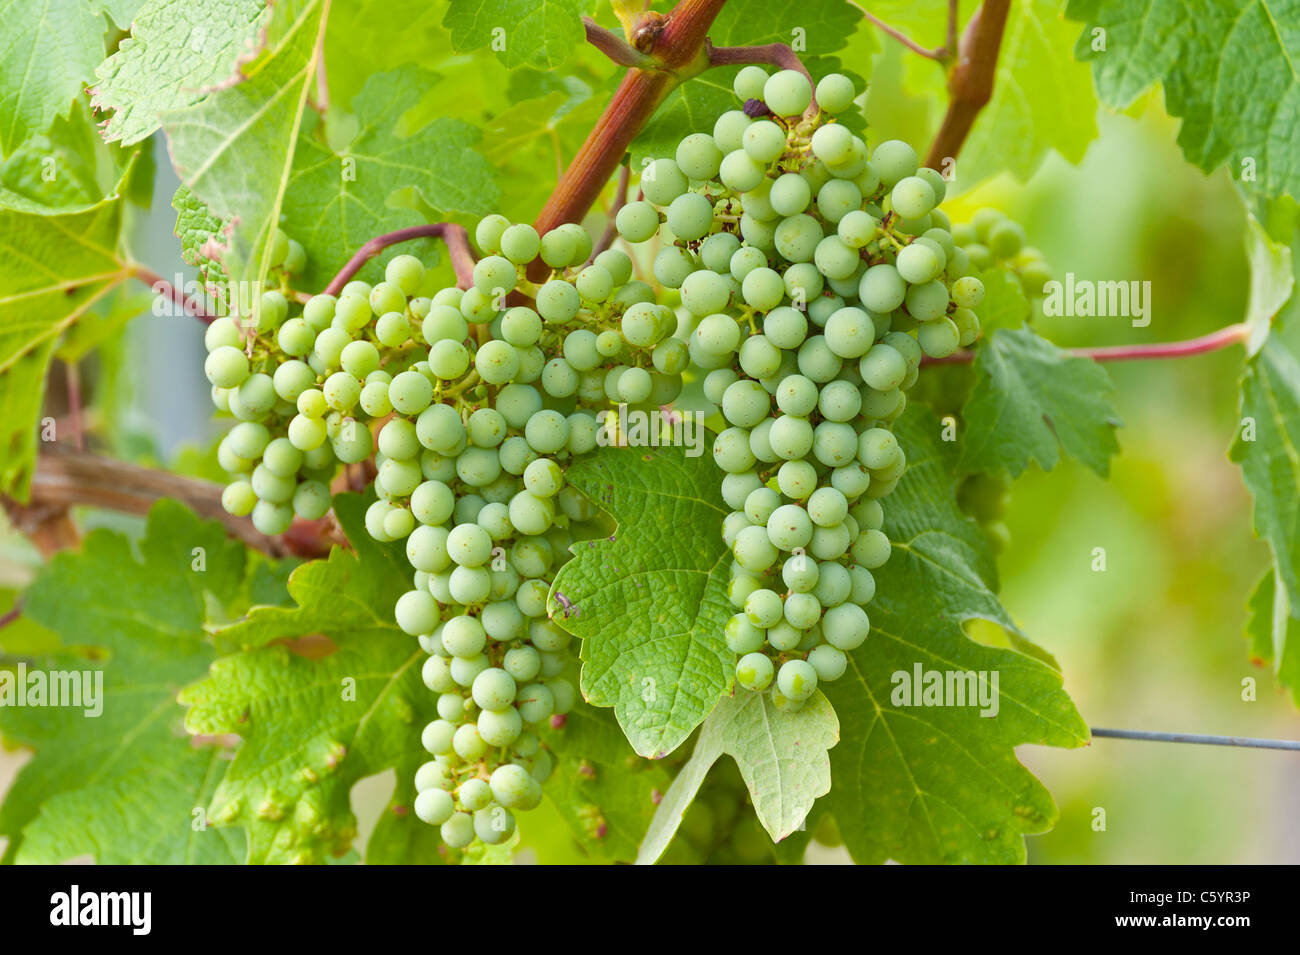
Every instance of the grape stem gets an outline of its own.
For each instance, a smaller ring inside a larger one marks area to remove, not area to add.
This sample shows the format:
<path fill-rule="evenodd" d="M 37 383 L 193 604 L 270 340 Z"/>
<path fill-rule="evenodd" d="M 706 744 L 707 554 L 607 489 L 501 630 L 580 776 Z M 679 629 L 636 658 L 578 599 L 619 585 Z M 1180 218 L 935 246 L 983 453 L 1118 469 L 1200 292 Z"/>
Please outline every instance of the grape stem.
<path fill-rule="evenodd" d="M 865 19 L 910 50 L 924 57 L 944 63 L 949 59 L 954 46 L 957 0 L 949 0 L 948 44 L 933 50 L 922 46 L 901 31 L 889 25 L 871 13 L 859 3 L 849 0 L 849 5 L 859 10 Z"/>
<path fill-rule="evenodd" d="M 6 499 L 5 506 L 16 527 L 25 533 L 41 529 L 51 516 L 74 506 L 90 506 L 136 515 L 146 515 L 158 499 L 166 497 L 179 501 L 205 519 L 219 521 L 229 535 L 258 550 L 279 557 L 291 553 L 310 558 L 327 554 L 333 542 L 325 522 L 296 520 L 283 539 L 265 536 L 256 530 L 249 519 L 230 515 L 221 504 L 223 485 L 123 462 L 88 452 L 52 445 L 42 450 L 32 481 L 29 503 L 22 504 Z"/>
<path fill-rule="evenodd" d="M 665 17 L 651 11 L 643 14 L 633 32 L 636 50 L 653 62 L 652 66 L 631 66 L 605 110 L 557 184 L 533 225 L 541 235 L 566 222 L 580 222 L 592 207 L 626 155 L 629 145 L 671 90 L 685 76 L 692 75 L 709 65 L 703 55 L 706 35 L 726 0 L 681 0 Z M 535 280 L 545 272 L 545 264 L 538 261 L 529 275 Z"/>
<path fill-rule="evenodd" d="M 0 616 L 0 630 L 8 626 L 16 621 L 22 615 L 22 605 L 21 600 L 15 602 L 14 606 L 8 611 Z"/>
<path fill-rule="evenodd" d="M 948 86 L 950 101 L 939 131 L 926 158 L 926 166 L 943 172 L 945 163 L 954 160 L 979 113 L 991 98 L 1001 43 L 1011 0 L 986 0 L 972 16 L 963 34 L 957 53 L 957 60 L 949 75 Z M 955 32 L 955 24 L 951 24 L 952 13 L 950 8 L 950 31 Z"/>
<path fill-rule="evenodd" d="M 1066 349 L 1070 355 L 1102 362 L 1144 359 L 1158 359 L 1187 357 L 1215 351 L 1247 341 L 1251 332 L 1246 323 L 1238 323 L 1203 336 L 1183 341 L 1138 345 L 1106 346 Z M 943 358 L 924 358 L 922 364 L 958 364 L 969 363 L 974 360 L 975 353 L 968 350 L 962 350 Z"/>
<path fill-rule="evenodd" d="M 337 296 L 345 285 L 355 276 L 368 261 L 390 246 L 415 239 L 429 237 L 440 238 L 446 245 L 459 287 L 463 289 L 470 287 L 475 262 L 465 228 L 455 223 L 441 222 L 406 228 L 374 237 L 363 244 L 325 288 L 324 293 Z"/>
<path fill-rule="evenodd" d="M 85 440 L 82 413 L 83 399 L 79 364 L 76 360 L 65 362 L 65 379 L 66 395 L 69 408 L 69 417 L 75 445 L 78 450 L 85 450 Z"/>
<path fill-rule="evenodd" d="M 210 325 L 219 316 L 208 313 L 199 300 L 186 297 L 182 290 L 176 288 L 156 273 L 141 265 L 136 264 L 129 267 L 128 274 L 148 285 L 157 294 L 168 298 L 190 315 Z"/>
<path fill-rule="evenodd" d="M 616 64 L 631 68 L 653 69 L 655 65 L 654 59 L 632 47 L 620 35 L 602 27 L 590 16 L 583 16 L 583 22 L 587 41 Z"/>

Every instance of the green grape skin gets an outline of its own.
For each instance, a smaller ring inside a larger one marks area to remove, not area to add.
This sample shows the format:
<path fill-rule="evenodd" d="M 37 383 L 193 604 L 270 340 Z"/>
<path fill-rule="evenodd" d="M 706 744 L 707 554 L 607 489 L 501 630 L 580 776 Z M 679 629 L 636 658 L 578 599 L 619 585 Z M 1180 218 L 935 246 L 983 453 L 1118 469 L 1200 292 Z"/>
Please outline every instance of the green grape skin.
<path fill-rule="evenodd" d="M 819 682 L 832 682 L 839 679 L 847 669 L 847 657 L 844 652 L 832 646 L 822 645 L 813 649 L 808 655 L 807 662 L 813 669 Z"/>
<path fill-rule="evenodd" d="M 451 795 L 440 789 L 425 789 L 417 794 L 414 804 L 414 810 L 417 817 L 426 824 L 441 826 L 451 818 L 454 812 L 454 801 Z"/>
<path fill-rule="evenodd" d="M 807 337 L 808 323 L 805 315 L 797 309 L 786 306 L 780 306 L 767 312 L 763 320 L 763 333 L 772 344 L 781 349 L 788 350 L 798 348 Z"/>
<path fill-rule="evenodd" d="M 708 198 L 698 193 L 685 192 L 672 200 L 667 209 L 666 218 L 668 227 L 680 240 L 691 241 L 701 239 L 708 233 L 713 221 L 713 208 Z"/>
<path fill-rule="evenodd" d="M 870 624 L 866 612 L 855 603 L 843 603 L 826 611 L 821 624 L 823 636 L 827 644 L 845 652 L 855 649 L 866 640 L 870 630 Z"/>
<path fill-rule="evenodd" d="M 930 213 L 937 203 L 937 198 L 934 189 L 926 179 L 916 175 L 908 175 L 897 181 L 892 188 L 890 196 L 893 210 L 905 220 L 915 220 Z"/>
<path fill-rule="evenodd" d="M 919 166 L 919 162 L 914 149 L 906 143 L 898 140 L 889 140 L 878 145 L 871 157 L 872 166 L 879 175 L 881 182 L 890 189 L 898 182 L 906 177 L 915 175 Z"/>
<path fill-rule="evenodd" d="M 779 116 L 794 116 L 804 112 L 810 104 L 813 90 L 809 81 L 801 72 L 790 69 L 783 69 L 769 77 L 765 83 L 762 98 L 771 111 Z"/>
<path fill-rule="evenodd" d="M 955 353 L 961 344 L 962 334 L 957 325 L 949 318 L 941 318 L 937 321 L 930 322 L 918 329 L 917 337 L 922 350 L 930 358 L 944 358 Z"/>
<path fill-rule="evenodd" d="M 782 127 L 770 120 L 760 119 L 749 125 L 742 136 L 742 148 L 752 160 L 764 166 L 779 158 L 786 148 L 786 132 Z"/>
<path fill-rule="evenodd" d="M 818 244 L 823 237 L 822 229 L 816 219 L 806 214 L 800 214 L 784 219 L 776 228 L 774 238 L 775 248 L 783 257 L 791 262 L 807 262 L 812 260 Z"/>
<path fill-rule="evenodd" d="M 762 98 L 764 87 L 769 75 L 761 66 L 753 65 L 747 65 L 739 71 L 733 81 L 733 88 L 737 96 L 743 101 Z"/>
<path fill-rule="evenodd" d="M 774 667 L 771 660 L 765 654 L 758 652 L 752 652 L 741 657 L 736 666 L 736 678 L 738 683 L 747 689 L 758 691 L 764 690 L 771 684 L 774 673 Z"/>
<path fill-rule="evenodd" d="M 620 235 L 631 242 L 637 243 L 647 241 L 657 233 L 659 226 L 659 213 L 651 203 L 644 201 L 634 201 L 623 206 L 616 215 L 616 227 Z"/>
<path fill-rule="evenodd" d="M 247 516 L 253 511 L 258 502 L 256 494 L 247 480 L 236 480 L 227 485 L 222 491 L 221 500 L 223 508 L 229 513 L 236 516 Z"/>
<path fill-rule="evenodd" d="M 712 136 L 706 133 L 697 133 L 686 136 L 678 145 L 675 152 L 675 160 L 680 170 L 692 180 L 711 180 L 717 175 L 723 155 Z"/>
<path fill-rule="evenodd" d="M 934 321 L 945 314 L 949 302 L 948 289 L 938 280 L 910 286 L 906 294 L 905 301 L 907 310 L 917 321 L 924 322 Z"/>
<path fill-rule="evenodd" d="M 820 126 L 813 134 L 810 143 L 814 155 L 829 166 L 842 164 L 852 159 L 853 152 L 853 135 L 846 127 L 836 124 Z"/>
<path fill-rule="evenodd" d="M 775 213 L 786 217 L 803 213 L 807 208 L 812 197 L 810 186 L 805 178 L 795 173 L 785 173 L 775 180 L 770 189 L 769 200 Z"/>
<path fill-rule="evenodd" d="M 835 114 L 848 110 L 853 104 L 856 94 L 852 80 L 843 74 L 831 73 L 823 77 L 816 86 L 816 98 L 819 108 L 828 113 Z"/>
<path fill-rule="evenodd" d="M 717 148 L 725 154 L 734 150 L 742 148 L 744 131 L 752 121 L 742 110 L 731 110 L 721 114 L 715 122 L 712 133 Z"/>
<path fill-rule="evenodd" d="M 211 352 L 206 359 L 204 368 L 206 376 L 211 383 L 217 387 L 230 388 L 238 387 L 249 378 L 248 358 L 238 348 L 228 345 L 222 345 Z"/>

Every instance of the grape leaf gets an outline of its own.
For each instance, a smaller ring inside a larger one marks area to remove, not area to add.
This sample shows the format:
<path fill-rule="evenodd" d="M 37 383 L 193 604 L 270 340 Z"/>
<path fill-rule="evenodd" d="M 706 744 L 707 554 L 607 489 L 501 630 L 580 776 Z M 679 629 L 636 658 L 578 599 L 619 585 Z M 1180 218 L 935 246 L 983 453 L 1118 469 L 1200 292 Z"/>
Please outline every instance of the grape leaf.
<path fill-rule="evenodd" d="M 430 65 L 439 54 L 451 52 L 447 32 L 441 28 L 439 5 L 423 0 L 351 0 L 332 4 L 325 39 L 326 74 L 331 102 L 348 107 L 379 64 L 386 71 L 410 64 Z"/>
<path fill-rule="evenodd" d="M 1299 135 L 1300 81 L 1296 65 L 1300 57 L 1300 9 L 1294 0 L 1261 0 L 1249 3 L 1205 0 L 1069 0 L 1065 15 L 1085 24 L 1074 51 L 1077 58 L 1090 64 L 1103 103 L 1114 108 L 1125 108 L 1146 88 L 1159 81 L 1164 87 L 1168 114 L 1182 119 L 1177 141 L 1188 159 L 1208 172 L 1225 162 L 1246 190 L 1267 196 L 1300 195 L 1300 158 L 1291 146 Z M 1105 46 L 1098 48 L 1098 31 L 1102 31 Z"/>
<path fill-rule="evenodd" d="M 1108 474 L 1110 457 L 1119 451 L 1113 430 L 1122 424 L 1109 398 L 1114 389 L 1104 369 L 1091 360 L 1071 356 L 1029 329 L 1003 329 L 996 331 L 978 351 L 975 361 L 977 381 L 963 409 L 967 434 L 962 443 L 961 467 L 969 472 L 1008 470 L 1014 478 L 1024 471 L 1032 459 L 1048 471 L 1056 465 L 1062 449 L 1103 477 Z"/>
<path fill-rule="evenodd" d="M 185 725 L 193 734 L 237 734 L 243 741 L 213 796 L 208 816 L 215 826 L 242 825 L 249 831 L 249 863 L 318 862 L 348 850 L 357 829 L 348 794 L 358 779 L 422 759 L 419 728 L 435 717 L 434 699 L 420 679 L 423 650 L 394 623 L 392 608 L 410 576 L 399 550 L 374 543 L 364 531 L 364 502 L 356 494 L 335 497 L 335 512 L 356 553 L 336 549 L 327 560 L 300 565 L 288 579 L 294 607 L 255 607 L 243 621 L 215 632 L 218 645 L 250 648 L 216 660 L 207 678 L 184 689 L 179 699 L 189 707 Z M 333 652 L 317 660 L 292 651 L 286 642 L 319 635 L 329 639 Z"/>
<path fill-rule="evenodd" d="M 1283 242 L 1276 241 L 1253 214 L 1248 214 L 1246 242 L 1250 274 L 1250 289 L 1245 321 L 1251 330 L 1247 348 L 1248 354 L 1255 354 L 1267 338 L 1274 316 L 1291 298 L 1295 286 L 1293 248 Z"/>
<path fill-rule="evenodd" d="M 485 213 L 493 208 L 497 195 L 492 166 L 474 150 L 481 137 L 477 130 L 459 119 L 439 118 L 419 129 L 409 129 L 403 121 L 404 114 L 416 104 L 435 78 L 413 65 L 370 77 L 353 102 L 361 123 L 358 133 L 340 155 L 307 134 L 300 139 L 283 206 L 295 235 L 308 252 L 308 268 L 301 281 L 308 287 L 323 287 L 357 248 L 377 234 L 420 223 L 423 217 L 408 209 L 394 209 L 385 203 L 393 192 L 413 186 L 428 205 L 442 212 Z"/>
<path fill-rule="evenodd" d="M 982 336 L 986 338 L 999 328 L 1022 328 L 1032 315 L 1032 307 L 1017 276 L 1007 268 L 995 267 L 980 272 L 978 276 L 984 285 L 986 295 L 976 311 L 980 320 Z"/>
<path fill-rule="evenodd" d="M 48 131 L 56 118 L 67 114 L 104 53 L 104 22 L 85 0 L 0 0 L 0 21 L 5 27 L 0 33 L 0 156 L 8 156 L 28 137 Z"/>
<path fill-rule="evenodd" d="M 1087 147 L 1097 136 L 1095 93 L 1086 70 L 1071 57 L 1073 29 L 1061 20 L 1058 0 L 1025 0 L 1010 7 L 995 76 L 992 97 L 979 115 L 961 151 L 955 175 L 964 187 L 1005 170 L 1025 181 L 1032 174 L 1049 150 L 1054 149 L 1073 164 L 1081 160 Z"/>
<path fill-rule="evenodd" d="M 557 623 L 583 639 L 581 686 L 588 701 L 597 706 L 613 706 L 620 725 L 638 754 L 656 759 L 676 749 L 712 710 L 731 682 L 734 657 L 723 640 L 723 626 L 733 613 L 726 595 L 730 553 L 721 535 L 721 522 L 728 511 L 720 496 L 718 472 L 709 454 L 689 458 L 682 448 L 664 447 L 652 450 L 608 447 L 571 466 L 566 480 L 610 513 L 619 525 L 613 540 L 588 541 L 574 546 L 575 556 L 557 574 L 549 601 Z"/>
<path fill-rule="evenodd" d="M 831 790 L 830 762 L 827 753 L 840 740 L 837 715 L 820 691 L 795 712 L 780 712 L 773 705 L 770 694 L 741 691 L 723 699 L 705 721 L 691 757 L 674 780 L 647 833 L 636 862 L 650 865 L 663 854 L 712 765 L 724 754 L 733 756 L 748 789 L 756 813 L 773 841 L 777 843 L 802 827 L 816 799 Z"/>
<path fill-rule="evenodd" d="M 181 254 L 184 261 L 198 269 L 200 281 L 204 287 L 219 287 L 228 278 L 220 257 L 228 243 L 232 223 L 217 216 L 182 183 L 174 194 L 171 205 L 178 212 L 174 233 L 181 241 Z"/>
<path fill-rule="evenodd" d="M 129 276 L 129 268 L 116 251 L 121 227 L 121 200 L 113 196 L 82 212 L 59 215 L 40 215 L 0 208 L 0 491 L 25 497 L 29 488 L 37 442 L 36 421 L 41 407 L 45 376 L 51 354 L 61 334 L 88 314 L 88 310 Z"/>
<path fill-rule="evenodd" d="M 270 259 L 263 254 L 279 220 L 300 133 L 304 126 L 308 95 L 314 87 L 323 24 L 322 0 L 290 0 L 273 5 L 266 27 L 264 52 L 246 67 L 241 79 L 212 93 L 193 106 L 163 113 L 160 122 L 167 136 L 173 162 L 183 183 L 218 216 L 236 221 L 229 252 L 222 258 L 232 278 L 264 286 Z"/>
<path fill-rule="evenodd" d="M 1242 468 L 1243 477 L 1255 500 L 1254 521 L 1255 532 L 1267 541 L 1273 554 L 1278 584 L 1277 600 L 1285 605 L 1287 616 L 1300 619 L 1300 302 L 1293 298 L 1277 315 L 1271 332 L 1259 350 L 1248 360 L 1241 385 L 1241 424 L 1228 456 Z M 1285 644 L 1274 646 L 1276 660 L 1283 660 Z M 1286 628 L 1281 628 L 1274 636 L 1284 639 Z"/>
<path fill-rule="evenodd" d="M 1278 570 L 1271 568 L 1262 576 L 1248 602 L 1249 613 L 1244 634 L 1250 642 L 1250 653 L 1255 662 L 1268 665 L 1276 675 L 1279 685 L 1289 689 L 1295 705 L 1300 706 L 1300 617 L 1294 614 L 1285 594 L 1277 585 Z"/>
<path fill-rule="evenodd" d="M 0 162 L 0 207 L 39 214 L 82 211 L 94 205 L 111 192 L 121 173 L 111 157 L 109 148 L 101 143 L 85 107 L 78 99 L 67 117 L 57 118 L 49 130 L 28 139 L 4 161 Z"/>
<path fill-rule="evenodd" d="M 823 688 L 839 717 L 841 741 L 830 753 L 833 788 L 824 800 L 857 862 L 1017 862 L 1025 858 L 1022 834 L 1048 829 L 1057 814 L 1049 794 L 1015 758 L 1013 747 L 1028 742 L 1070 747 L 1087 743 L 1088 729 L 1062 688 L 1061 674 L 1053 667 L 1024 653 L 978 645 L 962 633 L 962 622 L 976 617 L 1015 627 L 975 568 L 989 559 L 986 543 L 976 552 L 969 533 L 973 523 L 953 506 L 935 507 L 953 496 L 952 463 L 916 441 L 916 436 L 935 433 L 938 424 L 929 414 L 910 407 L 898 431 L 910 466 L 886 504 L 886 532 L 895 543 L 890 561 L 875 573 L 879 591 L 868 609 L 874 625 L 869 639 L 851 654 L 848 673 Z M 981 718 L 977 706 L 904 707 L 893 705 L 894 673 L 913 674 L 917 665 L 932 671 L 975 671 L 998 675 L 998 715 Z"/>
<path fill-rule="evenodd" d="M 591 10 L 590 0 L 450 0 L 443 24 L 450 31 L 453 45 L 457 50 L 471 51 L 490 45 L 502 63 L 511 68 L 526 66 L 553 70 L 567 62 L 585 36 L 581 16 Z"/>
<path fill-rule="evenodd" d="M 195 104 L 214 89 L 235 77 L 239 61 L 255 55 L 259 30 L 263 28 L 270 9 L 265 0 L 207 0 L 198 4 L 188 0 L 147 0 L 131 22 L 131 36 L 123 40 L 116 51 L 98 66 L 91 104 L 98 110 L 112 111 L 104 128 L 105 139 L 130 144 L 143 140 L 158 129 L 161 114 Z"/>
<path fill-rule="evenodd" d="M 0 707 L 0 727 L 8 738 L 33 746 L 37 754 L 21 771 L 0 810 L 0 831 L 11 837 L 10 852 L 18 862 L 55 863 L 90 852 L 102 864 L 232 863 L 243 853 L 242 833 L 192 827 L 194 809 L 204 806 L 225 764 L 220 745 L 193 745 L 180 728 L 183 711 L 174 698 L 180 687 L 203 674 L 215 653 L 203 629 L 210 603 L 227 604 L 242 600 L 247 566 L 245 547 L 228 539 L 218 522 L 204 522 L 175 502 L 162 500 L 150 511 L 144 535 L 136 548 L 121 534 L 102 528 L 87 535 L 80 553 L 62 551 L 47 564 L 25 594 L 23 615 L 59 634 L 65 647 L 54 664 L 59 670 L 94 670 L 102 676 L 102 714 L 86 719 L 81 709 L 65 707 Z M 84 642 L 96 648 L 94 655 L 75 651 Z"/>
<path fill-rule="evenodd" d="M 595 859 L 610 862 L 631 862 L 636 858 L 638 843 L 654 815 L 656 802 L 671 785 L 672 777 L 663 765 L 645 760 L 633 753 L 614 719 L 605 711 L 580 703 L 566 714 L 563 726 L 546 733 L 546 743 L 556 757 L 556 768 L 545 788 L 546 796 L 563 818 L 579 844 Z"/>

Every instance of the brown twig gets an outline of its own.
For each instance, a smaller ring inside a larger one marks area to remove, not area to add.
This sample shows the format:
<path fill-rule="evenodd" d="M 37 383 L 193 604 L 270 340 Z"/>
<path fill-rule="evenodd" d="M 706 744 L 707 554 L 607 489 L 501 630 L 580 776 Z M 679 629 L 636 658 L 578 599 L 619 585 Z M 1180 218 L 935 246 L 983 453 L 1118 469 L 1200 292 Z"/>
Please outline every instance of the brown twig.
<path fill-rule="evenodd" d="M 468 288 L 471 283 L 475 263 L 465 228 L 455 223 L 440 222 L 402 229 L 372 238 L 359 249 L 330 282 L 324 291 L 328 294 L 337 295 L 368 261 L 389 246 L 418 238 L 431 237 L 441 238 L 447 248 L 460 288 Z"/>
<path fill-rule="evenodd" d="M 566 222 L 580 222 L 621 163 L 629 145 L 679 79 L 690 67 L 700 68 L 706 34 L 726 0 L 681 0 L 663 20 L 647 14 L 654 22 L 637 31 L 637 49 L 654 60 L 654 69 L 630 67 L 608 106 L 562 176 L 534 224 L 541 235 Z M 545 264 L 538 262 L 529 277 L 544 278 Z"/>
<path fill-rule="evenodd" d="M 1070 355 L 1105 362 L 1144 359 L 1162 359 L 1188 357 L 1211 352 L 1245 342 L 1250 336 L 1250 327 L 1244 323 L 1237 323 L 1200 337 L 1183 341 L 1138 345 L 1102 346 L 1066 349 Z M 937 359 L 925 358 L 921 364 L 965 364 L 973 361 L 976 353 L 963 349 L 946 357 Z"/>
<path fill-rule="evenodd" d="M 136 465 L 90 453 L 51 446 L 39 455 L 27 505 L 6 500 L 6 507 L 19 530 L 26 531 L 38 528 L 50 515 L 75 506 L 87 506 L 144 516 L 161 497 L 179 501 L 206 519 L 219 521 L 231 536 L 274 557 L 293 553 L 308 557 L 326 554 L 331 543 L 322 522 L 294 522 L 321 527 L 314 535 L 290 532 L 292 542 L 263 535 L 254 528 L 250 520 L 228 514 L 221 505 L 222 485 Z"/>
<path fill-rule="evenodd" d="M 955 158 L 980 111 L 991 98 L 999 52 L 1011 0 L 986 0 L 969 21 L 960 43 L 958 60 L 949 77 L 948 85 L 950 102 L 939 131 L 926 158 L 926 166 L 941 171 L 945 159 Z"/>
<path fill-rule="evenodd" d="M 132 265 L 129 271 L 130 275 L 150 286 L 155 293 L 169 298 L 186 313 L 208 324 L 216 320 L 219 316 L 209 313 L 201 302 L 196 299 L 186 297 L 183 292 L 154 272 L 141 265 Z"/>
<path fill-rule="evenodd" d="M 849 5 L 859 10 L 866 19 L 882 31 L 903 45 L 908 49 L 924 57 L 938 61 L 943 61 L 948 58 L 953 47 L 952 37 L 956 29 L 951 25 L 952 9 L 956 4 L 956 0 L 950 0 L 950 38 L 947 47 L 940 47 L 933 50 L 920 45 L 901 31 L 889 25 L 869 11 L 859 3 L 849 0 Z"/>
<path fill-rule="evenodd" d="M 653 59 L 630 46 L 621 36 L 602 27 L 590 16 L 584 16 L 583 21 L 587 41 L 604 54 L 614 63 L 628 67 L 654 69 L 656 64 Z"/>
<path fill-rule="evenodd" d="M 628 200 L 628 196 L 630 177 L 630 169 L 629 165 L 623 165 L 621 169 L 616 192 L 608 213 L 608 221 L 605 231 L 593 248 L 591 257 L 588 261 L 593 261 L 596 256 L 610 248 L 617 234 L 616 219 L 619 212 Z"/>
<path fill-rule="evenodd" d="M 22 603 L 19 599 L 10 610 L 0 616 L 0 630 L 8 626 L 16 621 L 22 615 Z"/>
<path fill-rule="evenodd" d="M 75 361 L 67 361 L 65 365 L 65 383 L 67 400 L 69 408 L 69 417 L 75 445 L 78 450 L 85 450 L 85 440 L 82 416 L 82 407 L 83 401 L 79 363 Z"/>

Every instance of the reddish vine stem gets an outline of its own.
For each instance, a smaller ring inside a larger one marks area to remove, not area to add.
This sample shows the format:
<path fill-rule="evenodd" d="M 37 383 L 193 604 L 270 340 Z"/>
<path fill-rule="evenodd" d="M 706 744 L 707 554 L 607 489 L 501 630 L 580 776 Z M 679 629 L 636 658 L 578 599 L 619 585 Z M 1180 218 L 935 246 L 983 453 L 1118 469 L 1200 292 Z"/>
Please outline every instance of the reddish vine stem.
<path fill-rule="evenodd" d="M 945 159 L 955 158 L 966 138 L 978 114 L 991 98 L 1000 47 L 1011 0 L 985 0 L 969 21 L 960 43 L 957 62 L 949 77 L 950 102 L 939 131 L 926 158 L 926 166 L 941 171 Z"/>
<path fill-rule="evenodd" d="M 0 630 L 8 626 L 16 621 L 22 615 L 22 605 L 21 601 L 16 601 L 13 607 L 8 611 L 0 616 Z"/>
<path fill-rule="evenodd" d="M 616 217 L 623 206 L 627 203 L 630 179 L 630 166 L 624 165 L 621 169 L 615 196 L 608 213 L 608 223 L 600 239 L 593 247 L 591 259 L 610 248 L 617 234 Z"/>
<path fill-rule="evenodd" d="M 154 272 L 141 265 L 133 265 L 128 274 L 148 285 L 157 294 L 169 298 L 186 313 L 209 325 L 220 316 L 209 313 L 201 302 L 196 299 L 186 297 L 183 292 Z"/>
<path fill-rule="evenodd" d="M 710 66 L 749 64 L 765 64 L 798 71 L 808 78 L 811 84 L 816 85 L 810 73 L 793 49 L 786 43 L 774 43 L 762 45 L 731 47 L 715 47 L 706 39 L 706 49 Z"/>
<path fill-rule="evenodd" d="M 441 222 L 411 227 L 384 234 L 371 239 L 364 244 L 341 269 L 324 290 L 326 294 L 337 295 L 368 261 L 390 246 L 419 238 L 434 237 L 442 239 L 447 248 L 459 287 L 467 289 L 471 283 L 475 261 L 464 227 L 454 223 Z"/>
<path fill-rule="evenodd" d="M 616 33 L 601 27 L 591 16 L 583 16 L 583 22 L 587 41 L 616 64 L 628 67 L 648 68 L 653 63 L 652 59 L 629 45 Z"/>
<path fill-rule="evenodd" d="M 1250 328 L 1244 323 L 1237 323 L 1203 336 L 1183 341 L 1138 345 L 1105 346 L 1065 349 L 1072 356 L 1092 359 L 1099 362 L 1145 359 L 1161 359 L 1187 357 L 1215 351 L 1245 342 L 1249 338 Z M 962 350 L 944 358 L 923 360 L 922 364 L 963 364 L 972 362 L 975 356 L 972 351 Z"/>
<path fill-rule="evenodd" d="M 878 17 L 871 13 L 859 3 L 849 0 L 850 5 L 858 9 L 866 19 L 882 31 L 900 43 L 908 49 L 924 57 L 939 61 L 946 59 L 952 48 L 951 38 L 948 46 L 931 50 L 919 44 L 901 31 L 889 25 Z M 952 14 L 952 9 L 956 4 L 956 0 L 950 0 L 950 18 Z"/>
<path fill-rule="evenodd" d="M 629 145 L 679 79 L 678 74 L 700 61 L 707 32 L 726 0 L 681 0 L 666 17 L 646 14 L 637 30 L 637 49 L 654 60 L 654 68 L 631 67 L 598 121 L 566 170 L 533 225 L 542 235 L 564 223 L 582 221 L 621 162 Z M 535 280 L 544 278 L 545 263 L 536 263 L 529 276 Z"/>

